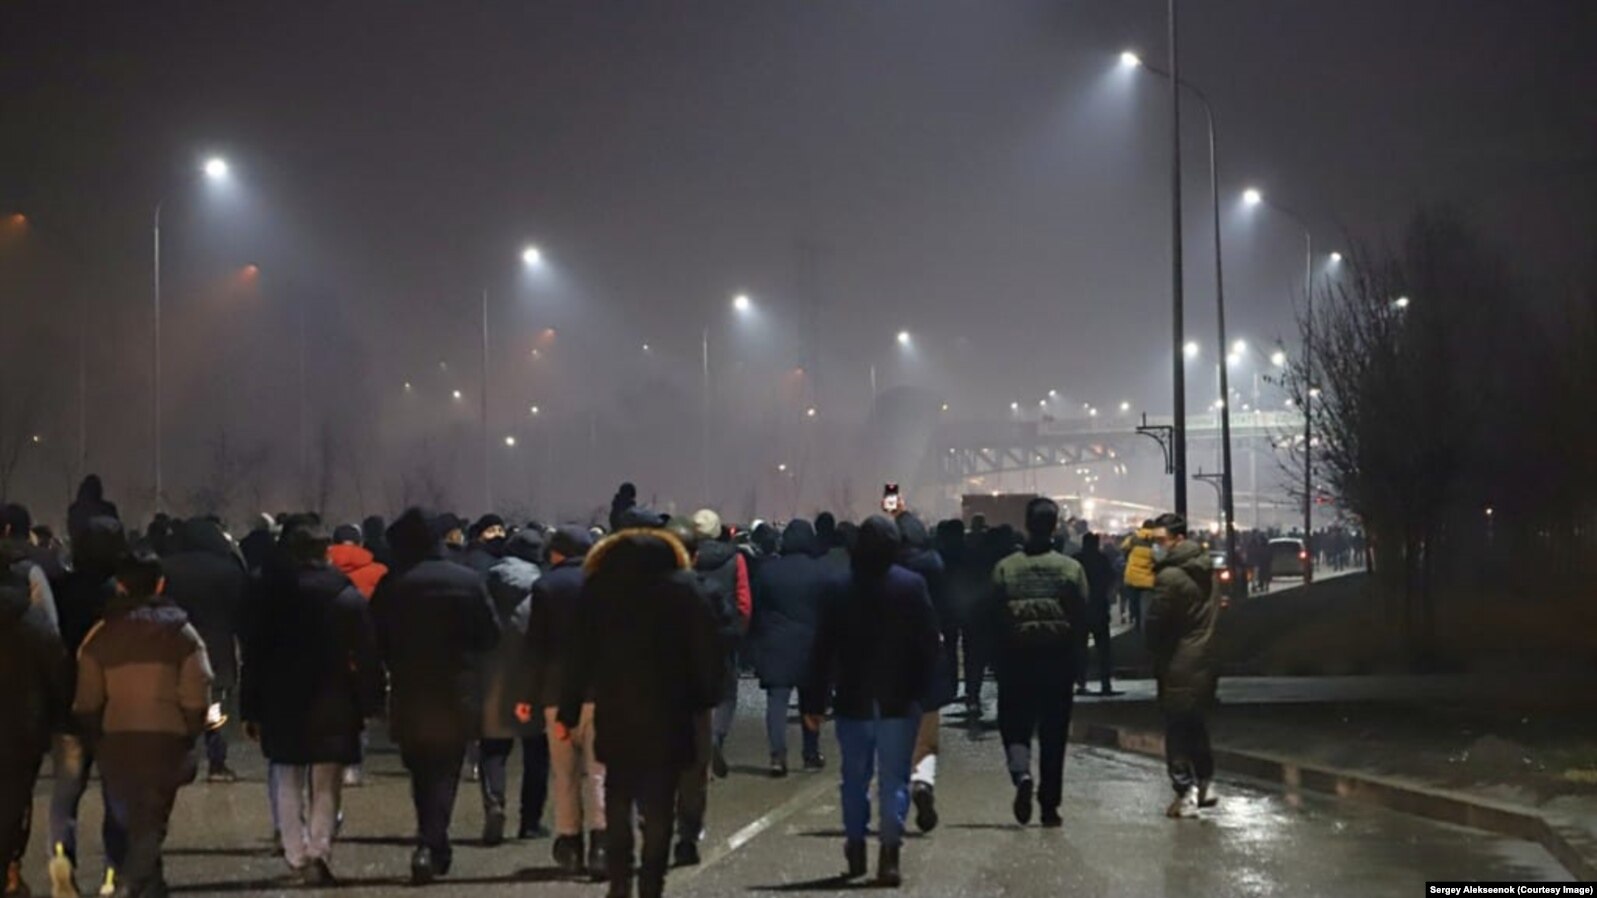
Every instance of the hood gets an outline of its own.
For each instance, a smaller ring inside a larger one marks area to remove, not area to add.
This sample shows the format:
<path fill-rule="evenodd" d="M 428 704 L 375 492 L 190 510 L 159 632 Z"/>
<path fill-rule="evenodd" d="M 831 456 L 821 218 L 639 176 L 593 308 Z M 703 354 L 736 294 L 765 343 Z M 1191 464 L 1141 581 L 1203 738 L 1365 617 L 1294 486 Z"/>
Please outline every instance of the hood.
<path fill-rule="evenodd" d="M 179 630 L 189 622 L 189 617 L 179 606 L 163 596 L 158 596 L 152 599 L 137 602 L 125 601 L 115 601 L 108 603 L 106 614 L 108 618 L 114 616 L 167 629 Z"/>
<path fill-rule="evenodd" d="M 591 576 L 603 570 L 618 570 L 630 579 L 640 580 L 667 574 L 675 570 L 686 570 L 690 568 L 689 555 L 681 541 L 667 531 L 654 529 L 628 529 L 616 533 L 602 540 L 588 553 L 584 562 L 584 570 Z"/>
<path fill-rule="evenodd" d="M 730 543 L 713 540 L 699 542 L 694 568 L 698 571 L 703 572 L 715 571 L 734 561 L 737 551 Z"/>
<path fill-rule="evenodd" d="M 806 555 L 815 557 L 823 553 L 824 549 L 817 538 L 813 525 L 808 520 L 798 519 L 789 523 L 783 532 L 781 555 Z"/>
<path fill-rule="evenodd" d="M 498 594 L 495 586 L 506 587 L 516 595 L 523 597 L 530 592 L 534 584 L 540 577 L 540 569 L 536 564 L 515 556 L 507 556 L 494 564 L 489 570 L 487 575 L 491 594 Z"/>
<path fill-rule="evenodd" d="M 232 546 L 220 528 L 213 522 L 203 519 L 191 519 L 183 522 L 178 533 L 178 546 L 181 551 L 196 552 L 230 558 L 234 555 Z"/>
<path fill-rule="evenodd" d="M 113 517 L 97 516 L 88 519 L 82 532 L 77 537 L 72 547 L 73 564 L 76 569 L 103 572 L 108 576 L 114 569 L 118 560 L 127 548 L 125 532 L 120 521 Z"/>
<path fill-rule="evenodd" d="M 861 524 L 852 557 L 852 566 L 856 573 L 865 576 L 879 576 L 886 573 L 896 560 L 902 548 L 902 538 L 897 524 L 891 519 L 881 515 L 874 515 Z"/>
<path fill-rule="evenodd" d="M 1212 562 L 1206 550 L 1196 540 L 1186 539 L 1170 549 L 1164 560 L 1156 564 L 1156 569 L 1179 567 L 1196 574 L 1212 570 Z"/>
<path fill-rule="evenodd" d="M 85 503 L 103 503 L 103 485 L 99 475 L 91 474 L 84 478 L 80 484 L 77 494 L 77 501 Z"/>
<path fill-rule="evenodd" d="M 528 563 L 537 564 L 543 559 L 545 548 L 543 533 L 532 529 L 524 529 L 510 536 L 504 543 L 502 557 L 518 559 Z"/>
<path fill-rule="evenodd" d="M 348 574 L 372 565 L 374 561 L 373 553 L 361 546 L 350 543 L 342 543 L 330 546 L 328 550 L 328 559 L 331 564 L 343 573 Z"/>
<path fill-rule="evenodd" d="M 437 532 L 437 515 L 422 507 L 413 507 L 406 510 L 387 530 L 387 540 L 397 562 L 403 566 L 413 565 L 430 557 L 439 557 L 442 533 Z"/>
<path fill-rule="evenodd" d="M 896 522 L 902 537 L 905 547 L 917 552 L 924 551 L 931 548 L 931 540 L 929 532 L 924 522 L 911 512 L 899 515 Z"/>

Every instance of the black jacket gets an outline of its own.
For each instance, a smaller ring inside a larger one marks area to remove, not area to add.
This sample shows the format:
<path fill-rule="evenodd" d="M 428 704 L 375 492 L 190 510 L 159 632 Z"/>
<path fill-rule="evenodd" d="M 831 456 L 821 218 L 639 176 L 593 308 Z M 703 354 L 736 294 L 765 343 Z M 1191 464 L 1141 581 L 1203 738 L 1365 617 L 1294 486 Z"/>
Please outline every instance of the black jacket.
<path fill-rule="evenodd" d="M 759 565 L 753 584 L 753 613 L 750 634 L 750 644 L 756 671 L 763 688 L 795 687 L 807 681 L 823 600 L 829 588 L 839 580 L 838 571 L 823 560 L 821 547 L 808 520 L 794 520 L 784 530 L 782 554 Z"/>
<path fill-rule="evenodd" d="M 526 675 L 528 660 L 526 653 L 531 591 L 541 576 L 537 565 L 521 557 L 507 555 L 490 569 L 486 580 L 498 635 L 497 646 L 483 659 L 483 737 L 489 739 L 508 739 L 536 732 L 542 723 L 525 728 L 514 717 L 515 705 L 526 698 L 520 694 Z"/>
<path fill-rule="evenodd" d="M 291 587 L 267 596 L 245 648 L 240 710 L 244 720 L 261 724 L 263 754 L 274 763 L 305 765 L 320 763 L 355 764 L 361 761 L 360 733 L 366 719 L 377 714 L 381 706 L 382 682 L 374 629 L 365 599 L 343 574 L 331 566 L 323 565 L 296 570 Z"/>
<path fill-rule="evenodd" d="M 27 578 L 5 567 L 0 570 L 0 685 L 0 764 L 6 770 L 36 763 L 50 745 L 50 733 L 64 721 L 71 698 L 67 685 L 68 661 L 60 640 L 41 610 L 32 607 Z"/>
<path fill-rule="evenodd" d="M 900 515 L 897 522 L 903 535 L 904 548 L 899 560 L 899 565 L 925 580 L 939 634 L 946 633 L 955 628 L 955 616 L 951 606 L 950 581 L 941 553 L 932 547 L 930 535 L 919 518 L 911 514 Z M 927 710 L 939 708 L 953 701 L 956 693 L 957 659 L 940 651 L 939 661 L 921 706 Z"/>
<path fill-rule="evenodd" d="M 682 770 L 695 759 L 694 716 L 718 703 L 724 666 L 711 621 L 682 544 L 662 531 L 625 530 L 599 543 L 587 556 L 579 642 L 564 688 L 559 717 L 568 728 L 579 723 L 582 703 L 591 688 L 595 706 L 596 755 L 613 770 Z"/>
<path fill-rule="evenodd" d="M 920 705 L 932 685 L 940 654 L 940 638 L 924 578 L 894 564 L 884 572 L 868 573 L 856 568 L 849 581 L 833 586 L 829 592 L 814 653 L 805 714 L 824 714 L 823 703 L 830 701 L 837 716 L 852 719 L 870 719 L 879 708 L 881 717 L 903 717 L 920 711 Z"/>
<path fill-rule="evenodd" d="M 1074 556 L 1085 572 L 1088 583 L 1087 612 L 1089 626 L 1097 626 L 1107 621 L 1109 617 L 1110 594 L 1118 579 L 1112 561 L 1097 547 L 1084 546 Z"/>
<path fill-rule="evenodd" d="M 529 680 L 524 693 L 530 703 L 539 707 L 558 707 L 563 698 L 566 674 L 572 652 L 578 637 L 579 613 L 583 600 L 584 571 L 582 558 L 568 558 L 543 574 L 532 586 L 528 612 L 526 657 Z"/>
<path fill-rule="evenodd" d="M 190 621 L 205 643 L 214 678 L 212 686 L 217 690 L 232 690 L 236 685 L 238 668 L 236 647 L 249 581 L 241 561 L 219 528 L 208 520 L 196 519 L 185 522 L 179 534 L 179 550 L 162 561 L 166 578 L 165 594 L 188 614 Z"/>
<path fill-rule="evenodd" d="M 118 510 L 116 505 L 104 499 L 102 482 L 98 476 L 92 474 L 85 477 L 81 483 L 76 498 L 68 508 L 68 536 L 75 549 L 83 534 L 89 527 L 90 520 L 97 517 L 119 518 Z"/>
<path fill-rule="evenodd" d="M 737 606 L 738 560 L 737 550 L 729 543 L 717 541 L 700 542 L 694 564 L 694 569 L 706 601 L 714 617 L 721 646 L 729 653 L 736 651 L 747 624 Z"/>
<path fill-rule="evenodd" d="M 370 601 L 380 652 L 390 678 L 390 734 L 403 746 L 452 750 L 477 736 L 481 720 L 480 671 L 483 655 L 495 646 L 497 632 L 483 579 L 469 569 L 442 558 L 442 548 L 432 548 L 422 560 L 406 565 L 403 551 L 391 528 L 390 537 L 402 566 L 382 581 Z"/>

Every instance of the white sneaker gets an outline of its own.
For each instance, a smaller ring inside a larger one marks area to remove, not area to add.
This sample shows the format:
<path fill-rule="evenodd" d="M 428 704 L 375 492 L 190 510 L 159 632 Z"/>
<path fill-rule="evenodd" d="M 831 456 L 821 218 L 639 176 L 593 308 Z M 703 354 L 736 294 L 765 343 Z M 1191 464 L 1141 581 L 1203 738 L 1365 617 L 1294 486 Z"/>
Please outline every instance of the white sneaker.
<path fill-rule="evenodd" d="M 1198 804 L 1197 789 L 1189 788 L 1179 795 L 1168 807 L 1166 811 L 1166 816 L 1173 819 L 1186 818 L 1196 818 L 1198 814 Z"/>
<path fill-rule="evenodd" d="M 1197 802 L 1199 807 L 1203 809 L 1209 809 L 1217 806 L 1219 799 L 1212 782 L 1208 780 L 1199 781 Z"/>
<path fill-rule="evenodd" d="M 99 895 L 103 898 L 109 898 L 116 892 L 116 873 L 114 869 L 108 867 L 106 870 L 105 879 L 99 891 Z"/>

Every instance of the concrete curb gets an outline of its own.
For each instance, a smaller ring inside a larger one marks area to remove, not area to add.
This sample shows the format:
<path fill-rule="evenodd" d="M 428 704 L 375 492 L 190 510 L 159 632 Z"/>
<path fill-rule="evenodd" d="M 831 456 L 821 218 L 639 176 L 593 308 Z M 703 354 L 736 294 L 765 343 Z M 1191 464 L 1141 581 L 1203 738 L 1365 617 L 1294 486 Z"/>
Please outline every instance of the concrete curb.
<path fill-rule="evenodd" d="M 1597 844 L 1578 827 L 1524 807 L 1368 774 L 1308 764 L 1289 757 L 1216 747 L 1214 752 L 1217 769 L 1281 786 L 1289 794 L 1306 790 L 1449 823 L 1489 831 L 1540 844 L 1579 881 L 1597 881 Z M 1080 721 L 1072 722 L 1071 739 L 1080 743 L 1162 758 L 1164 754 L 1163 734 Z"/>

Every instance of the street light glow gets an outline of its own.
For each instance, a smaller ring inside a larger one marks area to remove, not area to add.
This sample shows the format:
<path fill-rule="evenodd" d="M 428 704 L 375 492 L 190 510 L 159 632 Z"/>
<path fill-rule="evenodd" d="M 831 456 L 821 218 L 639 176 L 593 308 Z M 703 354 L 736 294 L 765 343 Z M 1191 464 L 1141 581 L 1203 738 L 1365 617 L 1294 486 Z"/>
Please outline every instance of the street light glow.
<path fill-rule="evenodd" d="M 1200 350 L 1199 344 L 1194 341 L 1189 341 L 1184 346 L 1184 354 L 1189 359 L 1193 359 L 1198 357 Z"/>
<path fill-rule="evenodd" d="M 413 387 L 412 382 L 406 381 L 403 385 L 403 389 L 407 392 L 412 391 Z"/>
<path fill-rule="evenodd" d="M 812 406 L 806 409 L 806 417 L 813 418 L 817 416 L 817 409 Z"/>
<path fill-rule="evenodd" d="M 507 447 L 513 448 L 516 444 L 516 439 L 513 435 L 508 435 L 504 438 L 504 442 Z"/>
<path fill-rule="evenodd" d="M 1056 389 L 1051 389 L 1047 392 L 1050 399 L 1057 398 L 1058 393 Z"/>
<path fill-rule="evenodd" d="M 204 162 L 203 171 L 206 177 L 214 181 L 224 180 L 229 175 L 230 169 L 228 163 L 220 157 L 213 157 Z"/>
<path fill-rule="evenodd" d="M 1282 350 L 1276 350 L 1271 354 L 1270 359 L 1271 364 L 1277 368 L 1285 367 L 1287 360 L 1287 354 Z"/>
<path fill-rule="evenodd" d="M 457 389 L 452 391 L 452 398 L 457 401 L 462 399 L 462 394 L 460 390 Z"/>
<path fill-rule="evenodd" d="M 780 463 L 778 466 L 778 472 L 786 472 L 788 467 L 786 463 Z"/>
<path fill-rule="evenodd" d="M 1235 367 L 1241 363 L 1243 356 L 1238 353 L 1234 352 L 1227 355 L 1226 360 L 1228 367 Z"/>
<path fill-rule="evenodd" d="M 1343 257 L 1341 253 L 1336 251 L 1332 251 L 1329 256 L 1329 261 L 1333 264 L 1338 264 L 1343 261 Z"/>
<path fill-rule="evenodd" d="M 1399 309 L 1406 309 L 1410 303 L 1410 299 L 1406 296 L 1399 296 L 1394 303 L 1395 307 Z"/>
<path fill-rule="evenodd" d="M 1240 340 L 1235 341 L 1232 348 L 1233 353 L 1240 354 L 1246 353 L 1248 346 L 1245 340 L 1238 339 Z"/>
<path fill-rule="evenodd" d="M 1130 69 L 1140 67 L 1142 62 L 1138 54 L 1130 50 L 1126 50 L 1121 52 L 1119 57 L 1120 65 L 1124 68 Z"/>
<path fill-rule="evenodd" d="M 747 294 L 738 294 L 733 300 L 733 308 L 740 313 L 747 313 L 751 308 L 751 301 Z"/>
<path fill-rule="evenodd" d="M 903 347 L 908 347 L 911 342 L 911 336 L 909 332 L 905 330 L 902 330 L 897 334 L 896 339 L 898 344 Z"/>
<path fill-rule="evenodd" d="M 1018 411 L 1020 407 L 1019 401 L 1012 401 L 1010 404 L 1011 411 Z"/>
<path fill-rule="evenodd" d="M 536 417 L 541 414 L 541 408 L 537 405 L 532 405 L 529 410 L 531 415 Z"/>
<path fill-rule="evenodd" d="M 528 267 L 537 267 L 541 265 L 543 261 L 541 250 L 537 247 L 533 245 L 529 245 L 522 250 L 521 257 L 524 265 Z"/>
<path fill-rule="evenodd" d="M 1131 407 L 1131 403 L 1128 401 L 1123 401 L 1119 404 L 1119 408 L 1122 413 L 1130 412 Z"/>
<path fill-rule="evenodd" d="M 1251 206 L 1257 206 L 1263 202 L 1263 197 L 1261 192 L 1255 188 L 1247 188 L 1243 194 L 1243 200 L 1246 205 Z"/>

